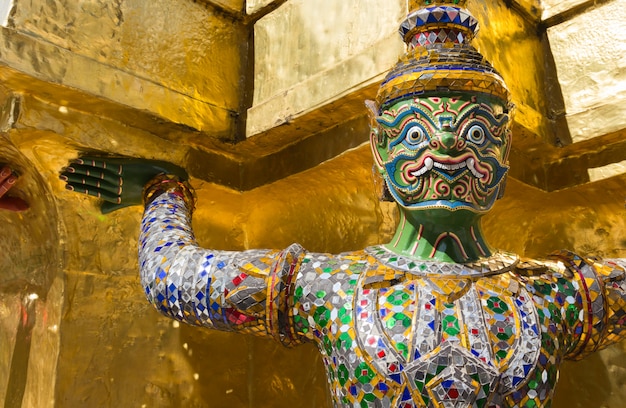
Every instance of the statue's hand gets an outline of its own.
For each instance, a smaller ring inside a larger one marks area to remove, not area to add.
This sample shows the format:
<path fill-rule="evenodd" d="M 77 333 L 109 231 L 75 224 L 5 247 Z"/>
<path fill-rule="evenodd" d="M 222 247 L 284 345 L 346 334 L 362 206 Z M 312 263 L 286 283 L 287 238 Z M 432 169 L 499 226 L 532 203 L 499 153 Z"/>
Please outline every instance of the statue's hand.
<path fill-rule="evenodd" d="M 100 210 L 105 214 L 129 206 L 142 204 L 142 189 L 156 175 L 164 173 L 177 175 L 184 180 L 188 179 L 188 175 L 183 168 L 164 161 L 130 158 L 119 158 L 88 156 L 84 156 L 72 161 L 62 172 L 60 178 L 65 181 L 67 189 L 104 199 Z"/>
<path fill-rule="evenodd" d="M 18 179 L 18 175 L 7 165 L 0 165 L 0 209 L 11 211 L 23 211 L 29 208 L 29 204 L 21 198 L 6 196 L 6 193 L 11 189 Z"/>

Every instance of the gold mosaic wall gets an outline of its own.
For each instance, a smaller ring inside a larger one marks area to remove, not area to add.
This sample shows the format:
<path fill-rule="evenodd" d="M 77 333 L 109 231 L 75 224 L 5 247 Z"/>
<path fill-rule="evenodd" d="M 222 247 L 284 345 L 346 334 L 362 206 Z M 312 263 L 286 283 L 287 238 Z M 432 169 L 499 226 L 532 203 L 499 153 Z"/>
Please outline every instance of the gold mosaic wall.
<path fill-rule="evenodd" d="M 610 33 L 622 32 L 626 14 L 626 0 L 612 0 L 547 29 L 557 69 L 567 111 L 567 119 L 573 142 L 587 140 L 626 127 L 626 86 L 623 82 L 615 79 L 626 77 L 626 66 L 623 62 L 626 51 L 626 42 L 617 37 L 613 39 Z M 602 121 L 594 120 L 602 116 Z"/>
<path fill-rule="evenodd" d="M 307 114 L 324 104 L 371 85 L 370 98 L 374 95 L 377 84 L 405 50 L 397 32 L 399 22 L 407 13 L 407 0 L 379 1 L 355 1 L 339 2 L 331 0 L 290 0 L 279 9 L 259 20 L 255 26 L 255 45 L 256 51 L 254 104 L 249 111 L 247 127 L 248 136 L 259 134 L 275 126 L 299 120 L 307 122 Z M 520 114 L 518 122 L 543 137 L 546 122 L 541 113 L 546 111 L 543 85 L 545 57 L 541 51 L 541 45 L 531 11 L 524 11 L 528 19 L 498 0 L 470 1 L 466 5 L 480 22 L 480 32 L 475 42 L 477 47 L 498 69 L 511 89 Z M 518 7 L 523 10 L 539 7 L 529 0 Z M 310 17 L 320 13 L 324 13 L 316 18 Z M 504 48 L 508 49 L 506 53 L 499 52 Z"/>
<path fill-rule="evenodd" d="M 199 243 L 219 249 L 282 248 L 295 241 L 312 251 L 340 252 L 386 241 L 393 231 L 396 214 L 392 205 L 379 203 L 373 187 L 369 148 L 365 145 L 336 155 L 366 138 L 366 123 L 354 106 L 368 95 L 368 84 L 328 108 L 312 109 L 307 120 L 232 145 L 231 141 L 244 139 L 241 120 L 251 100 L 250 35 L 258 15 L 243 15 L 243 1 L 95 0 L 12 0 L 13 11 L 0 31 L 0 162 L 10 162 L 23 174 L 13 193 L 28 200 L 32 208 L 24 213 L 0 212 L 0 398 L 5 407 L 328 407 L 322 363 L 311 345 L 288 350 L 264 340 L 180 326 L 158 315 L 145 301 L 138 281 L 136 251 L 140 208 L 129 208 L 105 216 L 99 213 L 96 200 L 66 192 L 58 176 L 59 169 L 81 152 L 94 151 L 169 160 L 192 169 L 192 184 L 198 189 L 199 205 L 193 221 Z M 623 204 L 626 175 L 550 192 L 510 178 L 506 195 L 484 222 L 492 245 L 536 258 L 561 248 L 608 257 L 626 257 L 626 211 Z M 480 47 L 506 75 L 520 109 L 518 116 L 518 146 L 543 147 L 528 142 L 528 129 L 542 131 L 545 102 L 540 86 L 544 59 L 529 22 L 518 15 L 533 10 L 534 2 L 523 2 L 513 10 L 495 1 L 470 3 L 492 37 L 481 40 Z M 578 363 L 564 365 L 555 407 L 621 408 L 626 400 L 626 344 L 621 344 Z M 587 143 L 575 151 L 580 162 L 569 162 L 586 173 L 589 156 L 613 146 L 612 156 L 626 158 L 618 144 Z M 536 156 L 519 156 L 520 174 L 538 167 Z M 271 10 L 278 2 L 248 2 L 249 11 Z M 499 46 L 499 40 L 522 45 L 514 49 Z M 340 82 L 326 81 L 324 87 L 337 87 Z M 518 61 L 532 62 L 532 72 Z M 362 136 L 339 143 L 352 133 Z"/>

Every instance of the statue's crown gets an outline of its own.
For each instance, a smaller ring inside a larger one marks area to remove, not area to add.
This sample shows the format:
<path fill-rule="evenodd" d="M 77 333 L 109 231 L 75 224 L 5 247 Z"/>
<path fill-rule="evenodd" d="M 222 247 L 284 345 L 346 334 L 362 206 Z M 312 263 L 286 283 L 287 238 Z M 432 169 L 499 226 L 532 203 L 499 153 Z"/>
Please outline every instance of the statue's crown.
<path fill-rule="evenodd" d="M 406 19 L 401 24 L 399 31 L 404 40 L 410 48 L 439 43 L 466 43 L 471 41 L 479 30 L 478 21 L 464 8 L 465 0 L 453 1 L 415 0 L 409 2 L 409 13 Z"/>
<path fill-rule="evenodd" d="M 479 23 L 464 7 L 466 0 L 409 0 L 409 13 L 400 26 L 399 32 L 408 47 L 406 53 L 389 73 L 381 85 L 376 100 L 381 109 L 401 99 L 423 95 L 436 96 L 444 96 L 452 94 L 481 94 L 497 98 L 507 105 L 510 103 L 510 94 L 502 78 L 491 65 L 471 44 L 479 28 Z"/>

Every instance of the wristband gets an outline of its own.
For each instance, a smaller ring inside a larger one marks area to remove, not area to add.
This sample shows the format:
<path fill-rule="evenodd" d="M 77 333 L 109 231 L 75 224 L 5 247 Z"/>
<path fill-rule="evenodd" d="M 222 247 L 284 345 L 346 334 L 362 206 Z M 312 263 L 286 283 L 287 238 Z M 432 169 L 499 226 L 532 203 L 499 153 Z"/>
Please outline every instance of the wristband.
<path fill-rule="evenodd" d="M 156 176 L 147 183 L 144 187 L 142 196 L 145 209 L 154 199 L 163 193 L 170 192 L 179 195 L 184 201 L 191 213 L 195 208 L 196 195 L 194 190 L 188 182 L 182 180 L 176 175 L 162 173 Z"/>

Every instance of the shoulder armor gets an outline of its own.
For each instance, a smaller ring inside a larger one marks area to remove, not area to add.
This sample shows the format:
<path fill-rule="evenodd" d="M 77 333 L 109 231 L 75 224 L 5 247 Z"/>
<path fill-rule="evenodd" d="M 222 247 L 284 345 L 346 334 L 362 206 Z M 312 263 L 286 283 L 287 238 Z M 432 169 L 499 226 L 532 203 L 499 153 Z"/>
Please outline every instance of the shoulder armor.
<path fill-rule="evenodd" d="M 527 258 L 521 258 L 519 262 L 515 267 L 515 273 L 522 276 L 526 276 L 530 277 L 535 276 L 542 276 L 557 273 L 570 278 L 574 275 L 571 272 L 562 262 L 546 261 L 540 261 Z"/>

